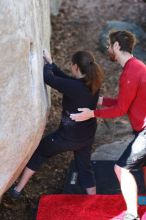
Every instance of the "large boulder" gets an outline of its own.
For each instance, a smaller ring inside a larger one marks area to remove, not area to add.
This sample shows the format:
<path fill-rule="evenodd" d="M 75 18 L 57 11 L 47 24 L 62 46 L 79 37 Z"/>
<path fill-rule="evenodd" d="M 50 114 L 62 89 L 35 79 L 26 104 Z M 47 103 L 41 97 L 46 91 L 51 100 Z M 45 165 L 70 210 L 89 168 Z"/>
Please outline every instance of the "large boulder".
<path fill-rule="evenodd" d="M 111 161 L 109 160 L 113 161 L 117 161 L 124 151 L 128 145 L 132 140 L 132 136 L 130 134 L 129 136 L 125 136 L 122 140 L 112 142 L 112 143 L 105 144 L 98 146 L 92 154 L 91 159 L 92 160 Z"/>
<path fill-rule="evenodd" d="M 50 40 L 50 0 L 17 0 L 13 1 L 9 0 L 1 0 L 0 3 L 0 128 L 0 197 L 16 179 L 24 167 L 39 143 L 45 127 L 48 107 L 47 95 L 43 80 L 43 66 L 42 51 L 45 46 L 49 48 Z"/>
<path fill-rule="evenodd" d="M 145 45 L 146 39 L 146 34 L 141 27 L 134 23 L 122 21 L 118 21 L 112 20 L 113 21 L 108 21 L 101 31 L 99 35 L 99 48 L 100 48 L 102 52 L 106 52 L 107 49 L 106 48 L 107 40 L 109 31 L 114 30 L 112 29 L 119 30 L 127 30 L 135 34 L 136 38 L 137 38 L 138 42 L 134 50 L 134 55 L 138 58 L 144 60 L 142 61 L 146 61 L 146 48 L 145 50 L 146 43 Z"/>

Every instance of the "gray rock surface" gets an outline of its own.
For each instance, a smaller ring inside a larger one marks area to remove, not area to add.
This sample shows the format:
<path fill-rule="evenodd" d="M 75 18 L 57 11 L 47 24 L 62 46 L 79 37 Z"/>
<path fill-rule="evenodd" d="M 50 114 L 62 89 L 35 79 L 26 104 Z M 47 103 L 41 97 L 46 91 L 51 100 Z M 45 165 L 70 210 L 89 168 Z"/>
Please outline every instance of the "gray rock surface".
<path fill-rule="evenodd" d="M 43 80 L 43 66 L 42 51 L 44 47 L 49 48 L 50 40 L 50 4 L 49 0 L 17 0 L 13 1 L 9 0 L 1 0 L 0 3 L 0 77 L 0 156 L 0 197 L 16 179 L 31 156 L 31 155 L 37 146 L 41 138 L 45 126 L 48 107 L 47 95 Z"/>
<path fill-rule="evenodd" d="M 111 143 L 101 145 L 98 147 L 96 149 L 92 154 L 91 159 L 94 160 L 117 160 L 126 148 L 128 144 L 129 144 L 132 139 L 132 135 L 127 135 L 129 136 L 125 136 L 122 140 L 118 141 L 115 141 Z"/>

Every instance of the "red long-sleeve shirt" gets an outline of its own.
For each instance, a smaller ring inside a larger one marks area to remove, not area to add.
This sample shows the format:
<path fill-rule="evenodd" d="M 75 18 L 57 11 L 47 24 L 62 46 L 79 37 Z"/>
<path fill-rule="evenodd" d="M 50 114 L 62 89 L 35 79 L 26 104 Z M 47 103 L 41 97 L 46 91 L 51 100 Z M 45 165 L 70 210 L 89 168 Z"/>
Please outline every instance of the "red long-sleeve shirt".
<path fill-rule="evenodd" d="M 107 106 L 109 108 L 106 108 L 94 110 L 94 113 L 95 117 L 108 118 L 112 118 L 124 115 L 124 114 L 128 114 L 129 119 L 132 127 L 135 131 L 139 131 L 146 127 L 146 65 L 142 62 L 139 60 L 133 57 L 127 61 L 123 69 L 123 71 L 120 77 L 119 84 L 119 93 L 117 98 L 115 99 L 107 98 L 103 98 L 103 102 L 102 104 L 103 106 Z"/>

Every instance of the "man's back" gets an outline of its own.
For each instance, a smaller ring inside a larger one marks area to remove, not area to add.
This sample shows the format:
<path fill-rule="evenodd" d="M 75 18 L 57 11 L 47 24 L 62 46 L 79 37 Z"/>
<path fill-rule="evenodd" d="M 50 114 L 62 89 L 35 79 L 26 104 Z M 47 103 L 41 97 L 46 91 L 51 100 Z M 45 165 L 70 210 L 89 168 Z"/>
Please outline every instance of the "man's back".
<path fill-rule="evenodd" d="M 129 118 L 131 122 L 133 128 L 138 131 L 144 129 L 142 128 L 146 127 L 146 65 L 142 62 L 139 60 L 135 58 L 131 58 L 125 65 L 123 75 L 121 81 L 123 81 L 125 85 L 126 82 L 127 84 L 127 88 L 129 85 L 129 94 L 128 92 L 127 96 L 133 96 L 133 100 L 129 108 L 128 112 Z"/>

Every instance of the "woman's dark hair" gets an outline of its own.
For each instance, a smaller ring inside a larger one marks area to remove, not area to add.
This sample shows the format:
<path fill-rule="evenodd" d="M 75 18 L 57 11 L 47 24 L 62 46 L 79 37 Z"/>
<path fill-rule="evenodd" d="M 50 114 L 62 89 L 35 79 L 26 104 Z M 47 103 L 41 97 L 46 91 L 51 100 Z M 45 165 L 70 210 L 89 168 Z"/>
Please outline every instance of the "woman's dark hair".
<path fill-rule="evenodd" d="M 110 32 L 109 35 L 109 39 L 112 46 L 116 41 L 118 42 L 120 46 L 120 50 L 122 51 L 126 51 L 127 52 L 132 53 L 134 47 L 136 43 L 136 39 L 135 35 L 130 32 L 125 30 L 121 31 L 116 31 L 114 30 Z"/>
<path fill-rule="evenodd" d="M 92 93 L 93 94 L 95 94 L 98 89 L 100 88 L 103 80 L 103 72 L 99 64 L 96 63 L 94 57 L 91 52 L 87 51 L 79 51 L 75 53 L 72 58 L 72 64 L 77 64 L 78 68 L 79 66 L 80 71 L 84 76 L 85 83 Z"/>

